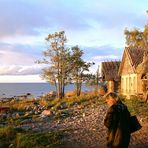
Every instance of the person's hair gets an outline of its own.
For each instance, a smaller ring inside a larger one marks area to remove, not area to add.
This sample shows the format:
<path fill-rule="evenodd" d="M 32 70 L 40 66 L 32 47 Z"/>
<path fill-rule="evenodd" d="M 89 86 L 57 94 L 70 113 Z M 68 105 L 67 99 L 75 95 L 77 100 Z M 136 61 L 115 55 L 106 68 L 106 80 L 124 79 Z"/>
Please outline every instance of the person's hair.
<path fill-rule="evenodd" d="M 104 99 L 109 99 L 110 97 L 116 101 L 117 103 L 121 103 L 120 97 L 116 94 L 118 93 L 112 92 L 107 93 L 104 97 L 106 98 Z"/>

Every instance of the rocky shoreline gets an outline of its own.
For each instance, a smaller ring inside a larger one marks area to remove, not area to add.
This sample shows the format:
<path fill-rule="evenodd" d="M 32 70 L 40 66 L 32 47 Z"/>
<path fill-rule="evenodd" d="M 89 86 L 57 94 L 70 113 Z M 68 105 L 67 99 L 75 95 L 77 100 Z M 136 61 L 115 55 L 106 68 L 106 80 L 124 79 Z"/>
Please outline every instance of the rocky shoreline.
<path fill-rule="evenodd" d="M 44 131 L 48 132 L 65 131 L 65 135 L 62 139 L 62 140 L 68 148 L 101 148 L 105 148 L 106 146 L 106 129 L 103 124 L 103 121 L 107 110 L 107 106 L 105 104 L 95 103 L 97 102 L 89 104 L 86 105 L 76 104 L 69 108 L 65 108 L 63 103 L 63 110 L 62 108 L 56 112 L 48 110 L 45 106 L 34 103 L 32 105 L 28 106 L 21 112 L 16 111 L 4 113 L 1 113 L 1 119 L 10 118 L 10 119 L 14 119 L 12 123 L 9 119 L 9 122 L 2 123 L 2 119 L 0 125 L 1 127 L 5 125 L 15 124 L 16 128 L 21 128 L 26 131 L 40 132 L 44 132 Z M 144 148 L 148 147 L 148 125 L 147 121 L 143 121 L 141 116 L 138 117 L 142 126 L 143 126 L 142 129 L 137 132 L 136 132 L 131 135 L 130 148 Z M 16 119 L 22 119 L 18 121 L 14 122 L 15 120 Z"/>

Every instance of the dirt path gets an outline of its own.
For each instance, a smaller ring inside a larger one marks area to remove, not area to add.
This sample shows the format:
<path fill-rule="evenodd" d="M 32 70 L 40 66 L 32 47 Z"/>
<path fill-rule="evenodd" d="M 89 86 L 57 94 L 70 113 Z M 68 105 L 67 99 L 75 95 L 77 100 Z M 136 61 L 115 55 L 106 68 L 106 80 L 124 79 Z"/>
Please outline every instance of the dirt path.
<path fill-rule="evenodd" d="M 66 142 L 67 148 L 106 148 L 106 129 L 103 124 L 104 118 L 107 110 L 107 106 L 105 105 L 101 105 L 93 104 L 83 108 L 77 105 L 73 108 L 71 108 L 71 112 L 74 114 L 62 120 L 61 119 L 57 120 L 47 120 L 47 122 L 44 118 L 43 121 L 38 123 L 34 124 L 32 130 L 37 131 L 53 131 L 66 130 L 66 138 L 65 136 L 63 140 L 65 144 Z M 145 122 L 141 122 L 142 127 L 143 126 L 141 130 L 132 134 L 131 137 L 129 148 L 148 148 L 148 124 L 145 120 Z"/>
<path fill-rule="evenodd" d="M 66 119 L 62 122 L 58 123 L 60 128 L 62 129 L 66 128 L 71 130 L 67 133 L 68 135 L 65 139 L 68 148 L 105 148 L 106 146 L 106 129 L 103 124 L 103 122 L 107 109 L 107 107 L 103 105 L 95 106 L 97 105 L 93 105 L 86 108 L 84 110 L 80 110 L 76 109 L 78 113 L 78 115 L 71 118 L 68 118 Z M 131 135 L 130 148 L 148 148 L 148 124 L 144 123 L 140 123 L 143 125 L 143 128 L 137 132 L 136 132 Z"/>

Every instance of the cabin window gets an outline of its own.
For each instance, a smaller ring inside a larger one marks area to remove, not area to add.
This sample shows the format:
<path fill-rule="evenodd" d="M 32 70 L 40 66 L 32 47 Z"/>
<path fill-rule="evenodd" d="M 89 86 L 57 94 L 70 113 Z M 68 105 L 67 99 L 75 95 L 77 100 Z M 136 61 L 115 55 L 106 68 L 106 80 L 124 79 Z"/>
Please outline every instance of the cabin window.
<path fill-rule="evenodd" d="M 124 78 L 122 78 L 121 81 L 121 92 L 124 92 Z"/>
<path fill-rule="evenodd" d="M 134 76 L 133 78 L 133 90 L 135 93 L 136 89 L 135 91 L 136 85 L 136 80 Z"/>
<path fill-rule="evenodd" d="M 126 78 L 126 92 L 128 92 L 128 78 Z"/>
<path fill-rule="evenodd" d="M 129 92 L 131 92 L 132 83 L 131 82 L 131 77 L 129 77 Z"/>

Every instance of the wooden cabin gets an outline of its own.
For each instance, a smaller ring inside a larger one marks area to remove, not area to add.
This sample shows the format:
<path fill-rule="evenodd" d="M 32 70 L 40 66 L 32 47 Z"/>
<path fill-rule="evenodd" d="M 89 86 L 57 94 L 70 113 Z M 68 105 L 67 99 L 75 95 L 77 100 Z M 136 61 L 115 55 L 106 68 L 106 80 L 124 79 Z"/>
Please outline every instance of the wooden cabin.
<path fill-rule="evenodd" d="M 114 92 L 119 92 L 120 86 L 120 76 L 118 76 L 118 72 L 119 68 L 121 62 L 119 61 L 111 61 L 109 62 L 102 62 L 101 68 L 101 72 L 103 81 L 106 81 L 107 83 L 107 91 L 109 92 L 113 91 Z"/>
<path fill-rule="evenodd" d="M 145 78 L 144 82 L 147 82 L 148 81 L 146 77 L 144 77 L 148 72 L 148 54 L 147 50 L 141 49 L 143 48 L 133 47 L 126 47 L 123 54 L 121 64 L 119 70 L 119 74 L 121 77 L 121 94 L 128 96 L 135 95 L 142 95 L 143 93 L 143 78 Z"/>

